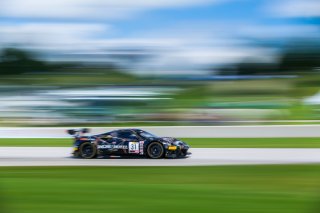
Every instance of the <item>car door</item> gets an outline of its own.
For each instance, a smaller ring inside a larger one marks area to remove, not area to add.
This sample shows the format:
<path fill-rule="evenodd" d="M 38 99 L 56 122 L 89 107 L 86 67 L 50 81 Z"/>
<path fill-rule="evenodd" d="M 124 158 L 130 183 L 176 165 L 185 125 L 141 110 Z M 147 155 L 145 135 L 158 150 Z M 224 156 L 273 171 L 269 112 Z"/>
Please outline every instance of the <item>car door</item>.
<path fill-rule="evenodd" d="M 127 149 L 127 146 L 123 146 L 121 145 L 125 142 L 119 138 L 117 138 L 117 132 L 112 132 L 102 135 L 100 135 L 99 138 L 97 142 L 97 147 L 98 149 L 106 154 L 113 154 L 118 153 L 120 148 L 123 149 Z"/>
<path fill-rule="evenodd" d="M 121 144 L 126 146 L 127 148 L 127 154 L 139 154 L 140 152 L 139 136 L 133 131 L 131 130 L 122 130 L 117 133 L 117 138 L 121 139 Z"/>

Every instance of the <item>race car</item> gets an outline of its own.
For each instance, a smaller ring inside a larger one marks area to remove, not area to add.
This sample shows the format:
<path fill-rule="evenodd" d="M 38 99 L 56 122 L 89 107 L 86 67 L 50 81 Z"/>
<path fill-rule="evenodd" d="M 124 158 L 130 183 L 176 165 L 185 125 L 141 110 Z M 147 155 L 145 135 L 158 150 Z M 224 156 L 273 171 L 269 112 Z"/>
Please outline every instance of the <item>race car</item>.
<path fill-rule="evenodd" d="M 165 137 L 159 137 L 140 129 L 120 129 L 96 135 L 85 136 L 89 131 L 89 129 L 86 128 L 82 129 L 75 129 L 67 130 L 67 133 L 74 137 L 74 147 L 73 156 L 75 157 L 88 159 L 95 158 L 114 157 L 118 156 L 137 157 L 146 157 L 154 159 L 165 158 L 184 158 L 190 155 L 189 151 L 189 145 L 182 141 L 175 138 Z"/>

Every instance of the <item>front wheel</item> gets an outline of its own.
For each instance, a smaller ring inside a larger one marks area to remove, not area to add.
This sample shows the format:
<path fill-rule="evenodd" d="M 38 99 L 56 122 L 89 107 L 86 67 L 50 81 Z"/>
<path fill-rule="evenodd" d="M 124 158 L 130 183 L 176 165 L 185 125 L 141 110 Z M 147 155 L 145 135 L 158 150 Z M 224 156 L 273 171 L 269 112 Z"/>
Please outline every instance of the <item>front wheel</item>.
<path fill-rule="evenodd" d="M 158 159 L 163 157 L 164 153 L 164 149 L 162 144 L 158 142 L 154 142 L 150 143 L 150 144 L 147 149 L 147 153 L 148 157 L 152 158 L 153 159 Z"/>
<path fill-rule="evenodd" d="M 89 142 L 86 142 L 80 145 L 80 157 L 87 159 L 90 159 L 96 157 L 97 153 L 97 149 L 95 145 L 96 144 L 93 144 Z"/>

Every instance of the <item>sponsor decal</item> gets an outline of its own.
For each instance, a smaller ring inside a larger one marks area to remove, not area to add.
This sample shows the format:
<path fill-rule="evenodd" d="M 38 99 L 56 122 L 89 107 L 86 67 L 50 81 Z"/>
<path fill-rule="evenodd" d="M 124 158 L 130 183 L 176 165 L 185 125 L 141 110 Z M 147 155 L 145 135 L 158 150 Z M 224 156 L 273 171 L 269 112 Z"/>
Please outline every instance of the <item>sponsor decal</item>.
<path fill-rule="evenodd" d="M 140 149 L 139 148 L 139 142 L 129 142 L 129 153 L 137 153 L 138 154 Z"/>
<path fill-rule="evenodd" d="M 140 148 L 139 152 L 141 156 L 142 155 L 144 154 L 144 149 L 143 151 L 144 146 L 143 148 L 144 142 L 145 141 L 140 141 L 139 144 Z"/>
<path fill-rule="evenodd" d="M 113 145 L 107 144 L 109 145 L 98 145 L 97 148 L 100 149 L 128 149 L 128 146 L 124 145 Z"/>

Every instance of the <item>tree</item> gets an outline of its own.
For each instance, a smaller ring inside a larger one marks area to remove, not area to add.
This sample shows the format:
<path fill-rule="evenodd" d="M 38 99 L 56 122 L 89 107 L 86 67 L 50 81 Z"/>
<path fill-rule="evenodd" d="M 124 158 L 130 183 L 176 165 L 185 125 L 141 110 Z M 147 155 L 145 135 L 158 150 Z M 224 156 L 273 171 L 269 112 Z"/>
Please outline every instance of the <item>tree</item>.
<path fill-rule="evenodd" d="M 283 54 L 280 60 L 280 68 L 283 70 L 291 72 L 293 71 L 297 72 L 304 71 L 311 71 L 318 67 L 320 67 L 320 46 L 315 44 L 314 45 L 306 44 L 304 45 L 298 45 L 292 48 L 287 49 Z"/>
<path fill-rule="evenodd" d="M 275 63 L 265 63 L 256 61 L 253 59 L 247 59 L 235 64 L 229 65 L 224 66 L 217 69 L 219 75 L 277 75 L 282 73 L 278 70 L 278 65 Z"/>
<path fill-rule="evenodd" d="M 30 53 L 26 51 L 18 49 L 11 48 L 7 48 L 2 51 L 0 55 L 0 75 L 15 75 L 22 74 L 28 72 L 35 72 L 46 71 L 50 68 L 43 62 L 35 59 L 35 57 Z"/>

